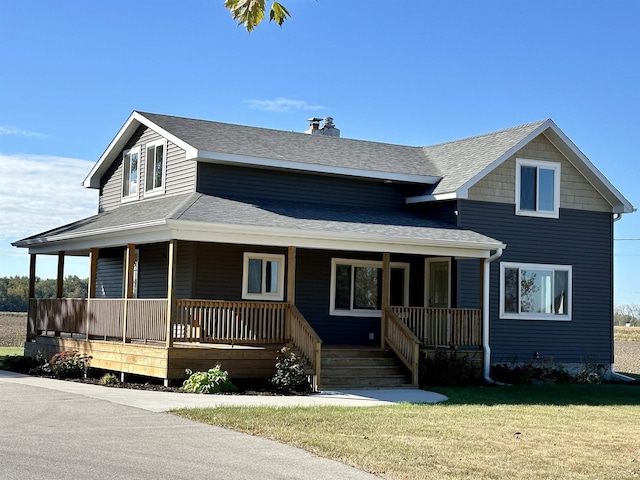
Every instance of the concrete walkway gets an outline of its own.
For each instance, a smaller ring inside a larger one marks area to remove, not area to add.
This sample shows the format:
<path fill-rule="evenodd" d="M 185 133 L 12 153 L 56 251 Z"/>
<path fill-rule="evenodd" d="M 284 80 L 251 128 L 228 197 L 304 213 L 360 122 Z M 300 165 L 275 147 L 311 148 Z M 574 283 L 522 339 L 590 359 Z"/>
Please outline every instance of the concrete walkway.
<path fill-rule="evenodd" d="M 297 396 L 219 395 L 204 395 L 168 392 L 160 392 L 108 387 L 24 375 L 0 370 L 0 382 L 10 382 L 22 385 L 43 388 L 87 397 L 155 412 L 162 412 L 180 408 L 233 406 L 267 406 L 276 407 L 299 406 L 355 406 L 359 407 L 389 405 L 406 402 L 411 403 L 435 403 L 447 400 L 444 395 L 417 389 L 390 389 L 354 390 L 335 392 L 329 391 L 311 395 Z"/>

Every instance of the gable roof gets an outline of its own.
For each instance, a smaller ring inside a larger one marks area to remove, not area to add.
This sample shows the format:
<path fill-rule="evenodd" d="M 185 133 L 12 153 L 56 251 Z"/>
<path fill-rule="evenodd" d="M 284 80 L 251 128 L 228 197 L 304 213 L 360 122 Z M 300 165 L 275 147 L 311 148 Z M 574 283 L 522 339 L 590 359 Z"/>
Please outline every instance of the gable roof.
<path fill-rule="evenodd" d="M 53 253 L 62 249 L 70 253 L 96 247 L 102 248 L 132 243 L 140 244 L 167 241 L 173 239 L 192 241 L 209 241 L 263 245 L 379 251 L 486 258 L 492 250 L 506 247 L 502 242 L 470 230 L 466 230 L 419 215 L 403 209 L 389 209 L 353 207 L 347 210 L 337 205 L 252 199 L 231 199 L 196 193 L 160 198 L 122 205 L 118 208 L 36 235 L 14 242 L 14 246 L 29 248 L 31 253 Z"/>
<path fill-rule="evenodd" d="M 631 204 L 566 136 L 551 119 L 540 121 L 486 134 L 431 146 L 416 147 L 268 129 L 134 111 L 100 158 L 84 181 L 85 187 L 98 188 L 101 177 L 118 156 L 130 137 L 140 125 L 145 125 L 186 151 L 186 159 L 267 168 L 287 169 L 324 174 L 342 175 L 390 181 L 425 184 L 425 195 L 408 198 L 408 203 L 467 197 L 470 187 L 540 134 L 544 134 L 611 205 L 614 213 L 629 213 L 636 210 Z"/>

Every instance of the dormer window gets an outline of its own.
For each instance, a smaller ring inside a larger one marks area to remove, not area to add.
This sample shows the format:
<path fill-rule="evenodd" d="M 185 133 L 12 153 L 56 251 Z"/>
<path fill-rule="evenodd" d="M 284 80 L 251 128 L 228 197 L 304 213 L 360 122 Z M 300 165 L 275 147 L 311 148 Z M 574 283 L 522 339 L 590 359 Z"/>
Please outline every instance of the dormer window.
<path fill-rule="evenodd" d="M 138 198 L 139 165 L 140 151 L 140 147 L 136 147 L 123 152 L 123 178 L 122 197 L 123 201 L 128 200 L 133 200 Z"/>
<path fill-rule="evenodd" d="M 516 178 L 515 199 L 517 215 L 555 218 L 559 218 L 560 188 L 560 163 L 525 159 L 516 159 Z"/>
<path fill-rule="evenodd" d="M 166 142 L 163 140 L 146 144 L 146 170 L 145 195 L 164 193 L 165 187 L 166 153 Z"/>

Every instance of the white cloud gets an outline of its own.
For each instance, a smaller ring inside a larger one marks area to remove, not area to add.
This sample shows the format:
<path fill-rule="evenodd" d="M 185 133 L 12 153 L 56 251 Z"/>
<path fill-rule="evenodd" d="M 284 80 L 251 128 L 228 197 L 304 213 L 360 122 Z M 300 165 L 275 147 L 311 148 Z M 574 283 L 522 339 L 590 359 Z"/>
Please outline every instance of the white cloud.
<path fill-rule="evenodd" d="M 312 105 L 307 103 L 306 101 L 290 99 L 282 97 L 271 100 L 247 100 L 245 101 L 249 106 L 251 108 L 271 112 L 286 113 L 295 110 L 323 110 L 327 108 L 320 105 Z"/>
<path fill-rule="evenodd" d="M 0 153 L 0 255 L 4 256 L 8 253 L 6 248 L 10 248 L 9 243 L 97 213 L 97 190 L 82 187 L 81 183 L 92 167 L 92 162 L 78 159 L 52 156 L 20 154 L 8 155 Z"/>
<path fill-rule="evenodd" d="M 21 129 L 13 126 L 0 126 L 0 135 L 10 135 L 27 137 L 36 138 L 47 138 L 48 135 Z"/>

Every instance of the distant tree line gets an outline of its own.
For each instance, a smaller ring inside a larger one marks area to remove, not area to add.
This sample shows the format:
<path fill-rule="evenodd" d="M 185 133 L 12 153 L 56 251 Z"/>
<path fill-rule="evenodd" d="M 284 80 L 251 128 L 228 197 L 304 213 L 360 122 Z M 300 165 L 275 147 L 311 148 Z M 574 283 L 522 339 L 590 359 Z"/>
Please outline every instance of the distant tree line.
<path fill-rule="evenodd" d="M 628 323 L 632 326 L 640 326 L 640 304 L 634 303 L 632 304 L 628 304 L 616 306 L 614 310 L 614 325 L 625 325 Z"/>
<path fill-rule="evenodd" d="M 28 298 L 29 278 L 25 276 L 15 276 L 11 277 L 0 277 L 0 311 L 25 312 L 28 310 Z M 66 276 L 63 282 L 63 297 L 68 298 L 86 298 L 88 290 L 88 279 L 82 279 L 74 275 Z M 35 287 L 35 294 L 36 298 L 44 299 L 56 297 L 56 279 L 44 279 L 36 278 Z"/>

